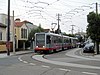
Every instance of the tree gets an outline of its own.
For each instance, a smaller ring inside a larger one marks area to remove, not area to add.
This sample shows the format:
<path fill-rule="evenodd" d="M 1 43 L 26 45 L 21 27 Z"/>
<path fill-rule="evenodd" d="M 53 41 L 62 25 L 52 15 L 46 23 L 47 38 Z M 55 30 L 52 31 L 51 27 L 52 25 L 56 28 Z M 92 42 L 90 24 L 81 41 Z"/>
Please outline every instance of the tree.
<path fill-rule="evenodd" d="M 38 27 L 39 28 L 34 29 L 33 28 L 29 34 L 28 39 L 29 40 L 31 41 L 34 40 L 35 36 L 34 38 L 35 33 L 42 32 L 44 32 L 44 30 L 41 26 L 40 24 Z"/>
<path fill-rule="evenodd" d="M 99 54 L 99 48 L 100 34 L 100 14 L 97 14 L 93 12 L 90 12 L 87 16 L 87 22 L 89 23 L 87 27 L 87 34 L 96 44 L 97 54 Z"/>

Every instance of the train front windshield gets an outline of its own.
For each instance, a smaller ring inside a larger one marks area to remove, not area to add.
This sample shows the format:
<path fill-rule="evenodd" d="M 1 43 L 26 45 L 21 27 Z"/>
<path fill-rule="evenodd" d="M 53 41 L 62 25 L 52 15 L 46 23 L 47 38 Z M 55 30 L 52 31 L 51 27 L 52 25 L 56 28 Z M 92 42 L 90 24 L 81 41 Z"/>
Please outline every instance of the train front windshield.
<path fill-rule="evenodd" d="M 41 47 L 45 46 L 45 34 L 36 34 L 36 46 Z"/>

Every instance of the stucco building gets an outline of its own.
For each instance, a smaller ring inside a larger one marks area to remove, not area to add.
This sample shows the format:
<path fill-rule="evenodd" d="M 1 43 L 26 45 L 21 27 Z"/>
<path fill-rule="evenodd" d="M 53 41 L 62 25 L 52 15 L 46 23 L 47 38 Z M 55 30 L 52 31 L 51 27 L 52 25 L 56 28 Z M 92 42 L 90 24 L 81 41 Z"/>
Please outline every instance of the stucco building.
<path fill-rule="evenodd" d="M 0 16 L 0 51 L 6 51 L 6 47 L 7 35 L 7 30 L 8 20 L 8 16 L 5 14 L 1 13 Z M 13 22 L 13 18 L 14 17 L 10 16 L 10 42 L 12 45 L 12 30 Z"/>
<path fill-rule="evenodd" d="M 15 47 L 17 48 L 21 48 L 25 49 L 25 43 L 28 39 L 28 35 L 31 31 L 34 27 L 34 29 L 38 27 L 36 25 L 32 25 L 34 24 L 30 22 L 25 20 L 26 21 L 20 21 L 20 19 L 16 19 L 14 22 L 13 16 L 10 16 L 10 45 L 11 49 L 10 49 L 12 52 L 13 46 L 12 48 L 14 39 L 15 41 Z M 6 46 L 7 38 L 7 30 L 8 20 L 8 16 L 6 14 L 2 14 L 1 12 L 0 17 L 0 53 L 2 51 L 6 51 L 7 50 Z"/>
<path fill-rule="evenodd" d="M 26 21 L 21 21 L 19 18 L 15 20 L 15 29 L 16 43 L 16 48 L 20 48 L 25 49 L 25 43 L 28 39 L 28 36 L 32 29 L 34 28 L 34 29 L 38 27 L 36 25 L 32 25 L 34 24 L 30 22 L 25 20 Z"/>

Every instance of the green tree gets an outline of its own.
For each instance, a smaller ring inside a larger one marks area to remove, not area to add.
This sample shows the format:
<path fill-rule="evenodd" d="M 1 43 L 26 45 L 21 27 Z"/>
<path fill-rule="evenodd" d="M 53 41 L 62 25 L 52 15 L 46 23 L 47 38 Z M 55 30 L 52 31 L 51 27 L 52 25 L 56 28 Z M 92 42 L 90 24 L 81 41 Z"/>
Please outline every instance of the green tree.
<path fill-rule="evenodd" d="M 34 40 L 35 36 L 34 38 L 35 33 L 42 32 L 44 32 L 44 30 L 41 26 L 40 24 L 36 29 L 32 29 L 30 33 L 29 32 L 28 40 L 30 41 Z"/>
<path fill-rule="evenodd" d="M 62 32 L 63 35 L 71 37 L 75 37 L 75 34 L 67 34 L 64 32 Z"/>
<path fill-rule="evenodd" d="M 87 20 L 88 24 L 87 29 L 87 34 L 96 44 L 97 54 L 99 54 L 99 48 L 100 34 L 100 14 L 97 14 L 93 12 L 90 12 L 87 16 Z"/>

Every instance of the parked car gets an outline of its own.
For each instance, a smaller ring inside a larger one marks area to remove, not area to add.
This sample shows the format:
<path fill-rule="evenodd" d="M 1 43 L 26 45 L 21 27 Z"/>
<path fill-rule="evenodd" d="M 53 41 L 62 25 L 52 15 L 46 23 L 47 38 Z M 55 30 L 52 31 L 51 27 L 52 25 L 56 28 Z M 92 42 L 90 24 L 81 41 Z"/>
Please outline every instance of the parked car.
<path fill-rule="evenodd" d="M 94 43 L 87 43 L 83 48 L 83 52 L 86 53 L 94 53 Z"/>

